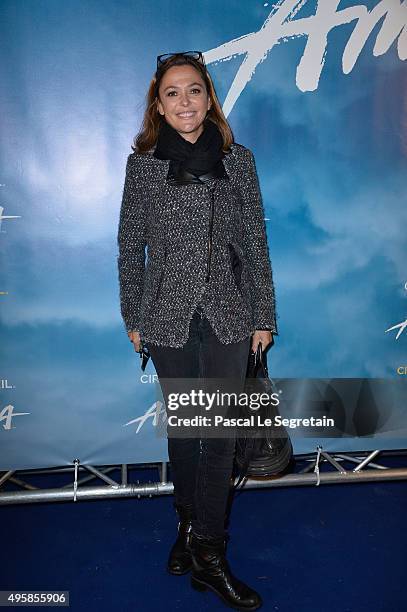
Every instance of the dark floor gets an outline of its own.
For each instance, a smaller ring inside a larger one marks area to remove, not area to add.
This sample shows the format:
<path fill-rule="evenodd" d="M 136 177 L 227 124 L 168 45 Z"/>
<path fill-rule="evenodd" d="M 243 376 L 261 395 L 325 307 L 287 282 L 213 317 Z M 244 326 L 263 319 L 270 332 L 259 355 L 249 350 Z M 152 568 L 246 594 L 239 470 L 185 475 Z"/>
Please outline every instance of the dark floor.
<path fill-rule="evenodd" d="M 264 611 L 301 612 L 405 612 L 407 608 L 407 531 L 406 527 L 407 481 L 390 481 L 373 483 L 245 490 L 234 501 L 231 519 L 228 557 L 233 573 L 261 593 Z M 190 588 L 189 575 L 177 577 L 165 572 L 167 555 L 176 533 L 176 519 L 172 506 L 172 496 L 5 506 L 0 506 L 1 541 L 0 564 L 0 590 L 70 590 L 70 609 L 76 611 L 134 611 L 153 612 L 161 610 L 199 611 L 228 609 L 211 592 L 199 593 Z M 140 480 L 156 480 L 156 471 L 144 471 Z M 394 459 L 390 458 L 387 465 L 394 465 Z"/>

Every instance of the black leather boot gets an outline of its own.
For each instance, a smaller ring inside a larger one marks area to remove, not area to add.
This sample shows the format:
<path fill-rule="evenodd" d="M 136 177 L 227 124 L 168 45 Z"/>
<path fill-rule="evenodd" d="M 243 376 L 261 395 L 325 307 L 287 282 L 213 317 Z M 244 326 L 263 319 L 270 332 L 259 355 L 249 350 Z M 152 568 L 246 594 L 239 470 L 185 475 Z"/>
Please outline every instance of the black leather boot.
<path fill-rule="evenodd" d="M 169 573 L 176 575 L 183 575 L 192 569 L 192 559 L 189 547 L 191 532 L 191 522 L 194 515 L 193 507 L 187 506 L 182 506 L 174 504 L 176 510 L 179 517 L 178 530 L 178 535 L 169 555 L 167 569 Z"/>
<path fill-rule="evenodd" d="M 225 604 L 235 609 L 249 611 L 256 610 L 262 606 L 262 600 L 259 594 L 238 579 L 232 574 L 225 556 L 228 537 L 209 537 L 205 538 L 192 532 L 191 537 L 190 549 L 192 554 L 193 566 L 190 586 L 199 591 L 211 590 L 221 598 Z"/>

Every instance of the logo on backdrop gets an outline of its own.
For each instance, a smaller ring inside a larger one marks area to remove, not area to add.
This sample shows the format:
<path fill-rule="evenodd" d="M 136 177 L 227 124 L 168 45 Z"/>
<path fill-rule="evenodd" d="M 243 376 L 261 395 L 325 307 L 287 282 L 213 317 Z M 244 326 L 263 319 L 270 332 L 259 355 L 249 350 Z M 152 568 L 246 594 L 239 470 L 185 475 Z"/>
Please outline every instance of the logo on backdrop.
<path fill-rule="evenodd" d="M 125 427 L 134 424 L 138 424 L 136 431 L 137 434 L 143 425 L 149 420 L 152 420 L 152 425 L 158 427 L 161 415 L 163 416 L 162 420 L 166 420 L 166 413 L 165 408 L 162 402 L 156 401 L 144 414 L 124 424 Z"/>
<path fill-rule="evenodd" d="M 3 220 L 8 219 L 12 219 L 21 218 L 21 216 L 15 215 L 3 215 L 4 207 L 0 206 L 0 232 L 3 232 L 4 234 L 4 230 L 1 229 Z"/>
<path fill-rule="evenodd" d="M 398 339 L 403 332 L 407 327 L 407 318 L 406 320 L 391 327 L 386 330 L 385 329 L 385 333 L 392 330 L 398 329 L 398 331 L 395 337 L 395 339 Z"/>
<path fill-rule="evenodd" d="M 396 341 L 406 329 L 407 327 L 407 319 L 405 319 L 405 320 L 392 326 L 386 330 L 385 329 L 385 333 L 386 333 L 393 330 L 398 330 L 396 335 L 395 337 Z M 399 365 L 397 368 L 397 374 L 407 376 L 407 366 L 405 365 Z M 407 292 L 407 280 L 404 286 L 404 288 Z"/>
<path fill-rule="evenodd" d="M 394 325 L 386 330 L 385 329 L 385 333 L 386 333 L 393 330 L 398 329 L 398 331 L 395 338 L 397 340 L 403 332 L 407 327 L 407 319 L 405 319 L 405 320 L 401 322 Z M 407 280 L 404 286 L 404 288 L 407 292 Z"/>
<path fill-rule="evenodd" d="M 397 50 L 400 60 L 407 60 L 407 2 L 398 0 L 380 0 L 372 10 L 361 4 L 337 10 L 341 0 L 324 0 L 316 3 L 315 14 L 294 19 L 309 0 L 281 0 L 275 2 L 266 20 L 259 30 L 239 37 L 204 53 L 206 64 L 227 61 L 238 55 L 245 55 L 229 90 L 223 106 L 224 114 L 228 116 L 246 85 L 252 78 L 258 64 L 262 63 L 274 46 L 302 36 L 307 37 L 307 42 L 296 72 L 296 85 L 302 91 L 313 91 L 317 89 L 327 53 L 328 34 L 336 27 L 356 22 L 353 30 L 344 49 L 342 59 L 342 68 L 344 75 L 351 72 L 367 40 L 377 24 L 381 21 L 380 29 L 377 34 L 373 49 L 373 55 L 377 57 L 386 53 L 398 36 Z"/>
<path fill-rule="evenodd" d="M 10 405 L 6 405 L 0 412 L 0 422 L 5 430 L 10 430 L 16 428 L 12 423 L 12 419 L 18 416 L 27 415 L 31 413 L 27 412 L 21 412 L 23 413 L 14 412 L 14 406 Z"/>
<path fill-rule="evenodd" d="M 3 220 L 6 220 L 20 218 L 20 216 L 16 215 L 3 215 L 4 207 L 0 205 L 0 232 L 4 232 L 5 231 L 1 229 Z M 0 290 L 0 295 L 7 295 L 8 293 L 9 292 Z M 2 184 L 0 186 L 3 187 L 6 185 Z"/>
<path fill-rule="evenodd" d="M 11 384 L 9 382 L 7 379 L 0 379 L 0 390 L 9 389 L 11 389 L 15 387 Z"/>

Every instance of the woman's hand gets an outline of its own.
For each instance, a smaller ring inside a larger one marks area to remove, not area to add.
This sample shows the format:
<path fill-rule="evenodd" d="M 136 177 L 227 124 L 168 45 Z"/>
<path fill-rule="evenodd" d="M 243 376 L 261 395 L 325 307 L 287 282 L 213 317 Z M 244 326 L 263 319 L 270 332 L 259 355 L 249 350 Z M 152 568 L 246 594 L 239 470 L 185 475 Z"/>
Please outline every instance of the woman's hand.
<path fill-rule="evenodd" d="M 141 348 L 141 337 L 139 332 L 137 331 L 128 331 L 127 333 L 130 340 L 133 344 L 134 348 L 136 352 L 140 352 Z"/>
<path fill-rule="evenodd" d="M 264 351 L 268 345 L 274 343 L 272 332 L 265 330 L 255 330 L 255 331 L 252 337 L 252 344 L 251 348 L 252 352 L 256 352 L 259 343 L 262 342 L 262 350 Z"/>

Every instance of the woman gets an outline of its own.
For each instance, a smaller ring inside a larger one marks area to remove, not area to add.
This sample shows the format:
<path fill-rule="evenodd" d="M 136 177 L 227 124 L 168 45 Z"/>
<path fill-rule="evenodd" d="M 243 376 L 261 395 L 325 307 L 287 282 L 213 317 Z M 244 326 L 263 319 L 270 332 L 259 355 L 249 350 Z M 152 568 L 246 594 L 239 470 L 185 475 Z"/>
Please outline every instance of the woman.
<path fill-rule="evenodd" d="M 273 342 L 273 334 L 277 334 L 274 290 L 264 220 L 264 214 L 253 155 L 250 150 L 236 143 L 219 103 L 201 52 L 182 52 L 157 57 L 157 70 L 150 84 L 142 128 L 135 141 L 135 152 L 128 156 L 118 236 L 121 311 L 130 340 L 138 352 L 146 345 L 159 378 L 218 378 L 234 381 L 236 393 L 243 390 L 249 350 L 255 351 L 260 341 L 264 349 Z M 261 596 L 233 575 L 225 556 L 228 536 L 226 527 L 235 445 L 234 436 L 219 438 L 213 437 L 168 438 L 168 450 L 174 487 L 174 505 L 179 517 L 178 536 L 169 556 L 168 571 L 180 575 L 192 570 L 191 585 L 198 590 L 210 589 L 235 609 L 254 610 L 261 606 Z M 146 244 L 148 248 L 147 264 L 144 259 Z"/>

